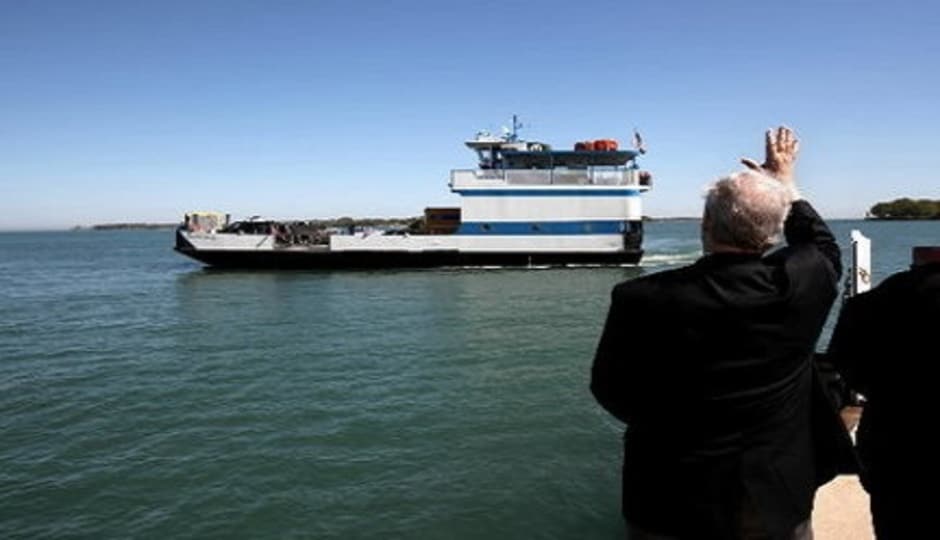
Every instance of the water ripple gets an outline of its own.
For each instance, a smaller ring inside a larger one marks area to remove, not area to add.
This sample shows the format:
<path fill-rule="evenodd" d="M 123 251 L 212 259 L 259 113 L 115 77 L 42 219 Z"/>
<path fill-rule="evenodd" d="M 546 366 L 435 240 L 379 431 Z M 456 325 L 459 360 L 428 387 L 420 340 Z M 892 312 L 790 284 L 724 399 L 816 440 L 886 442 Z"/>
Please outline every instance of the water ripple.
<path fill-rule="evenodd" d="M 696 223 L 650 223 L 646 258 L 640 267 L 519 270 L 452 269 L 420 272 L 206 272 L 169 251 L 172 236 L 164 232 L 0 234 L 0 298 L 6 307 L 0 331 L 0 538 L 107 538 L 148 537 L 233 538 L 619 538 L 619 425 L 594 404 L 587 390 L 589 365 L 614 283 L 693 261 L 699 253 Z M 894 224 L 886 230 L 899 238 L 937 238 L 937 229 L 900 232 Z M 881 275 L 905 262 L 898 259 L 877 268 Z"/>

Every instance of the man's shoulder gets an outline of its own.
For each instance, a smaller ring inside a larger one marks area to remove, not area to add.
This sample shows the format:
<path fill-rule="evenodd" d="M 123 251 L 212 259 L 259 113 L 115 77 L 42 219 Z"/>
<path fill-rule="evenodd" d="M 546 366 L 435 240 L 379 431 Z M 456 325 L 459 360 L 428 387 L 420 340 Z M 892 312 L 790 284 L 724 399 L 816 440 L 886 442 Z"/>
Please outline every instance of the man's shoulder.
<path fill-rule="evenodd" d="M 904 294 L 913 290 L 913 289 L 922 278 L 919 272 L 911 269 L 897 272 L 887 277 L 880 283 L 867 293 L 858 295 L 858 298 L 863 298 L 870 295 L 871 298 L 882 296 L 886 297 L 900 294 Z"/>
<path fill-rule="evenodd" d="M 692 276 L 697 273 L 696 265 L 682 267 L 653 273 L 619 283 L 614 288 L 613 294 L 615 298 L 639 297 L 653 295 L 658 296 L 673 291 L 684 283 L 692 282 Z"/>
<path fill-rule="evenodd" d="M 885 335 L 895 335 L 906 332 L 927 320 L 936 320 L 936 315 L 940 310 L 940 272 L 925 272 L 918 268 L 895 273 L 885 279 L 870 291 L 850 297 L 845 304 L 840 319 L 856 321 L 863 325 L 879 324 Z"/>
<path fill-rule="evenodd" d="M 841 268 L 833 265 L 831 258 L 817 245 L 813 243 L 800 243 L 792 245 L 787 245 L 765 256 L 762 260 L 765 266 L 785 269 L 789 275 L 816 281 L 823 280 L 833 287 L 837 285 Z"/>
<path fill-rule="evenodd" d="M 926 294 L 940 294 L 940 267 L 919 267 L 895 273 L 886 278 L 868 293 L 857 295 L 860 299 L 870 295 L 872 298 L 879 297 L 895 297 L 915 294 L 919 295 Z"/>
<path fill-rule="evenodd" d="M 847 311 L 862 312 L 878 311 L 886 309 L 885 306 L 896 302 L 905 302 L 913 292 L 916 284 L 917 276 L 910 269 L 890 275 L 871 290 L 848 298 L 844 309 Z"/>

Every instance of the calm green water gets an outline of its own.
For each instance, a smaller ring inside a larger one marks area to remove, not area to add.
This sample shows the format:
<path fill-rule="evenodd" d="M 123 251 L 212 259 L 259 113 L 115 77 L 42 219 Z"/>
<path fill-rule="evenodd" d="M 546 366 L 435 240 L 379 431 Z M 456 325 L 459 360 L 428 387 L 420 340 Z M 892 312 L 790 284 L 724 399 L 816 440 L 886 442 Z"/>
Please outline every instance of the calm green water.
<path fill-rule="evenodd" d="M 622 538 L 619 508 L 619 426 L 594 404 L 587 389 L 589 366 L 612 286 L 619 281 L 693 261 L 699 253 L 696 222 L 656 222 L 647 227 L 648 256 L 644 268 L 257 273 L 207 271 L 171 252 L 172 234 L 165 232 L 0 233 L 0 538 L 473 538 Z M 911 244 L 940 243 L 940 223 L 833 223 L 846 245 L 850 228 L 860 227 L 873 238 L 876 280 L 907 265 Z"/>

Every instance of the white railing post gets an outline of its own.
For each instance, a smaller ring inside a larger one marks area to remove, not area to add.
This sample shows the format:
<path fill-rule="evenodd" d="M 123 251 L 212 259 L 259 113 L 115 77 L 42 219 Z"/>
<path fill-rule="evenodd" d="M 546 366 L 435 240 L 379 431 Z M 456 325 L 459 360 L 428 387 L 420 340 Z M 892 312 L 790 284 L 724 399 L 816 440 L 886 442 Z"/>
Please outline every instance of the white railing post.
<path fill-rule="evenodd" d="M 856 295 L 870 290 L 872 281 L 871 264 L 871 240 L 865 236 L 858 230 L 851 230 L 852 248 L 852 275 L 850 276 L 849 291 L 849 295 Z"/>

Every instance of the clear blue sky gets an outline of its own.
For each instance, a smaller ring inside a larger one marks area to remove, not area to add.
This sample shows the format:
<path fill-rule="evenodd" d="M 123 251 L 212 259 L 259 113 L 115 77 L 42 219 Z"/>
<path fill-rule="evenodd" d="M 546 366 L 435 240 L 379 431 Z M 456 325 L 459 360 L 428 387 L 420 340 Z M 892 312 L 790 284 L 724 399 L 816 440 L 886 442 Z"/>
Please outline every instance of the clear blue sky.
<path fill-rule="evenodd" d="M 761 154 L 763 130 L 781 122 L 796 128 L 804 144 L 799 171 L 804 193 L 829 217 L 859 217 L 875 202 L 903 196 L 940 198 L 940 9 L 935 1 L 654 1 L 566 2 L 324 1 L 126 1 L 0 0 L 0 229 L 49 228 L 117 221 L 176 221 L 188 209 L 210 209 L 283 218 L 418 215 L 425 206 L 455 203 L 446 186 L 449 169 L 474 166 L 474 157 L 461 143 L 482 128 L 497 130 L 516 112 L 527 125 L 522 135 L 564 147 L 582 139 L 615 138 L 628 142 L 633 126 L 639 127 L 650 150 L 642 164 L 655 175 L 655 188 L 645 200 L 645 213 L 656 216 L 699 215 L 704 185 L 735 168 L 738 156 Z"/>

